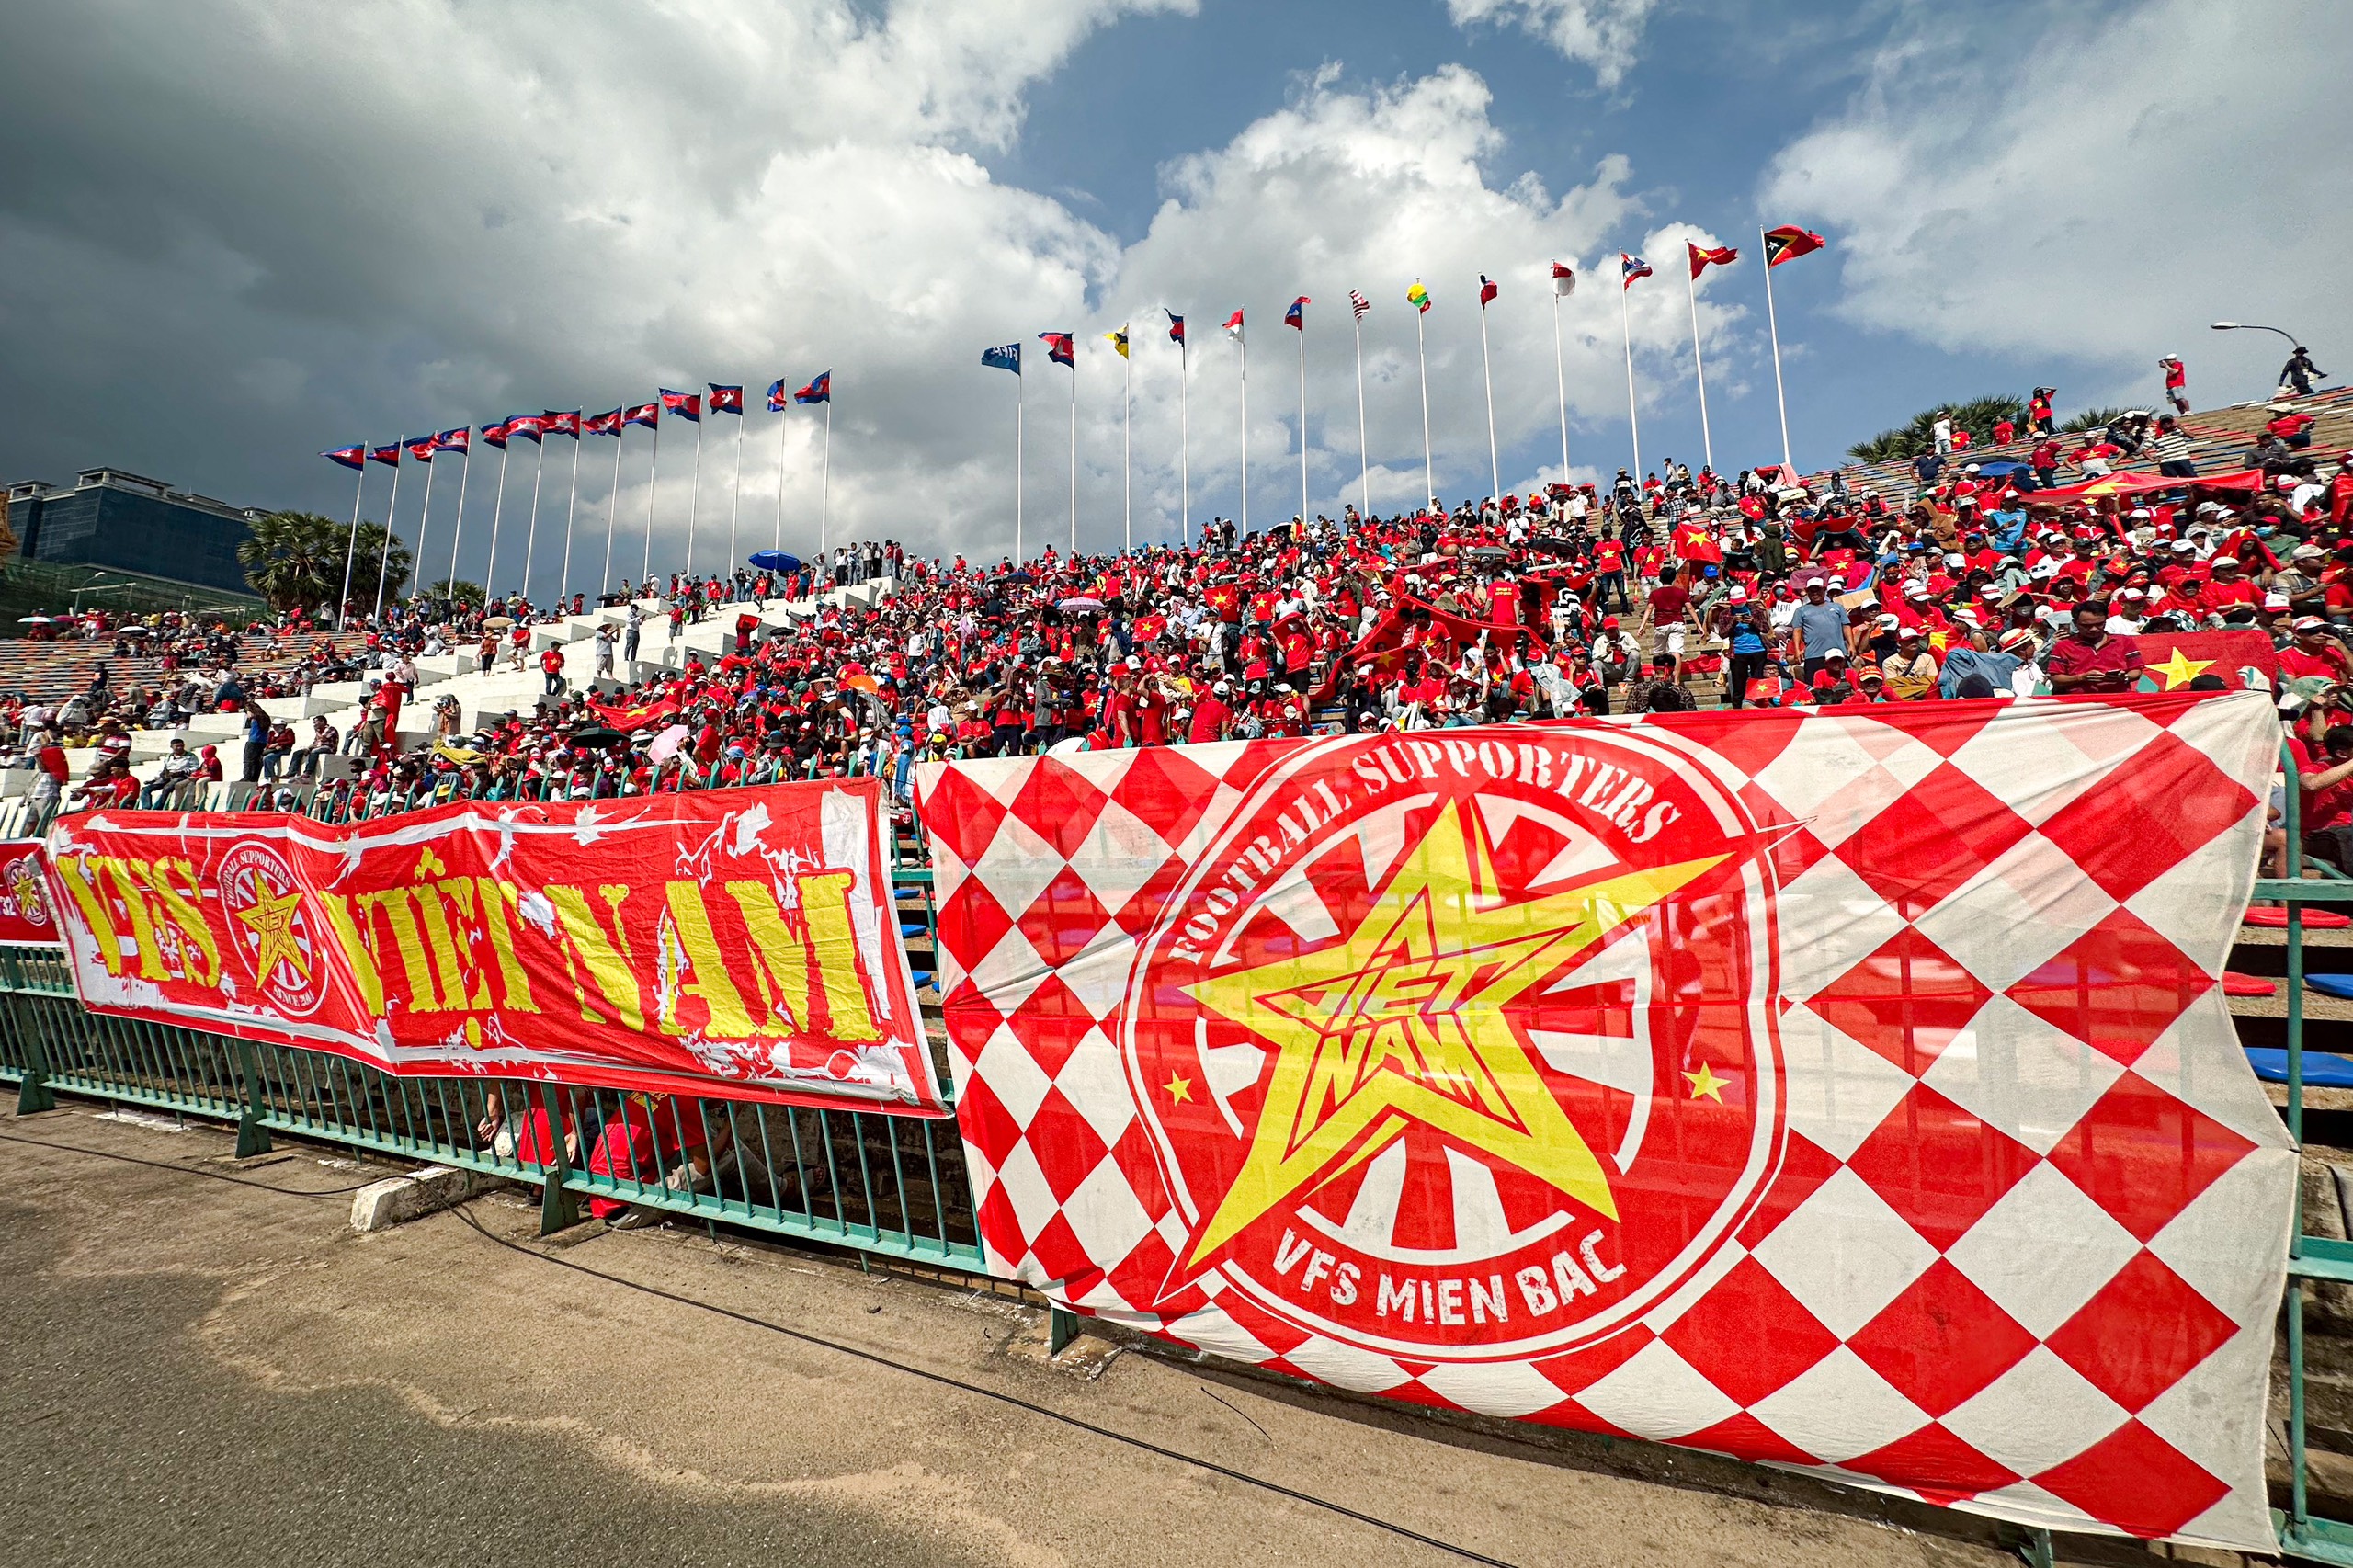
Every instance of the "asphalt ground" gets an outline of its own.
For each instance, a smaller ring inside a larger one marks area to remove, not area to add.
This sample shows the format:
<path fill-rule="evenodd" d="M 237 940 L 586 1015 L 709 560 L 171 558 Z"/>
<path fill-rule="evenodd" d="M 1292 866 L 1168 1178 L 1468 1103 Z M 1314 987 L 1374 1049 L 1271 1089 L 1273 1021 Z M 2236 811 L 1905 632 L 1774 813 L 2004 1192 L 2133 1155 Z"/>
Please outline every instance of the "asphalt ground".
<path fill-rule="evenodd" d="M 533 1196 L 495 1192 L 388 1233 L 353 1233 L 347 1188 L 373 1176 L 331 1150 L 295 1148 L 240 1166 L 225 1130 L 139 1126 L 74 1106 L 0 1124 L 0 1561 L 19 1564 L 292 1562 L 912 1565 L 1411 1564 L 2005 1565 L 2017 1534 L 1969 1518 L 1648 1445 L 1436 1424 L 1421 1415 L 1086 1341 L 1060 1366 L 1044 1356 L 1044 1313 L 1013 1300 L 690 1230 L 580 1231 L 540 1243 Z M 2078 1561 L 2152 1562 L 2129 1543 L 2062 1543 Z"/>

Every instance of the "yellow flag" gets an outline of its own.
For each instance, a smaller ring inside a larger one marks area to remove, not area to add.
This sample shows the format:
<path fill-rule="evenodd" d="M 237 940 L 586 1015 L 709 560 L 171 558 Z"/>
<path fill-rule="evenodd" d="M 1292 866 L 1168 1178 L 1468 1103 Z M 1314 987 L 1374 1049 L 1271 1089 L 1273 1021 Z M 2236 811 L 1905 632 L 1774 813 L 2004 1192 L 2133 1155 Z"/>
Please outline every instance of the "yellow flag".
<path fill-rule="evenodd" d="M 1123 324 L 1121 328 L 1103 335 L 1114 347 L 1117 353 L 1123 358 L 1129 358 L 1129 337 L 1127 325 Z"/>

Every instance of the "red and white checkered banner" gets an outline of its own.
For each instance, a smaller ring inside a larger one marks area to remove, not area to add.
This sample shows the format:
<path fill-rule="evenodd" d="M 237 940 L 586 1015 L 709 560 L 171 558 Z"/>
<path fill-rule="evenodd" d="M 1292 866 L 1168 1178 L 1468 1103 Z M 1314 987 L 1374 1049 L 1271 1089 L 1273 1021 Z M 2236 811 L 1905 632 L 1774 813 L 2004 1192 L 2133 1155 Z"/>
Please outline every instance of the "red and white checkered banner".
<path fill-rule="evenodd" d="M 2296 1177 L 2289 1140 L 2240 1053 L 2217 982 L 2255 871 L 2277 733 L 2267 697 L 2238 694 L 1691 715 L 939 764 L 922 772 L 961 1119 L 988 1265 L 1074 1309 L 1269 1369 L 1410 1402 L 1703 1448 L 2045 1527 L 2268 1549 L 2261 1418 Z"/>

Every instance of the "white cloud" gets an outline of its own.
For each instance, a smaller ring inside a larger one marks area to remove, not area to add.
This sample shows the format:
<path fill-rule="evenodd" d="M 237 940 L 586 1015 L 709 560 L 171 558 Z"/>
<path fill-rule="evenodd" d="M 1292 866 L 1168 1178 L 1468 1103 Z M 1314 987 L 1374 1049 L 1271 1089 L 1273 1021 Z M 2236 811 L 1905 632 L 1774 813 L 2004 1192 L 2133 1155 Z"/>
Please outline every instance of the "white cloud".
<path fill-rule="evenodd" d="M 2309 85 L 2353 75 L 2353 35 L 2334 0 L 2283 0 L 2260 14 L 2187 0 L 2160 1 L 2092 14 L 2063 6 L 2023 17 L 1921 12 L 1881 57 L 1858 98 L 1783 151 L 1765 176 L 1761 201 L 1774 218 L 1830 227 L 1846 291 L 1838 310 L 1859 325 L 1904 334 L 1948 350 L 2005 353 L 2047 368 L 2053 381 L 2073 362 L 2071 402 L 2154 397 L 2159 353 L 2184 352 L 2201 402 L 2242 398 L 2267 391 L 2286 346 L 2268 335 L 2209 333 L 2212 319 L 2272 320 L 2326 344 L 2345 342 L 2353 319 L 2338 282 L 2353 224 L 2330 149 L 2353 133 L 2353 111 L 2341 94 L 2311 94 Z"/>
<path fill-rule="evenodd" d="M 1633 64 L 1643 28 L 1658 0 L 1447 0 L 1450 18 L 1459 26 L 1483 23 L 1518 26 L 1523 30 L 1552 44 L 1564 58 L 1592 67 L 1599 86 L 1615 87 Z"/>
<path fill-rule="evenodd" d="M 1054 197 L 999 183 L 983 159 L 1019 133 L 1025 97 L 1092 28 L 1190 0 L 900 0 L 878 16 L 841 0 L 750 10 L 696 0 L 619 12 L 526 6 L 491 13 L 456 0 L 368 0 L 324 10 L 247 0 L 100 0 L 11 17 L 15 52 L 46 63 L 0 99 L 0 358 L 45 396 L 0 439 L 61 479 L 77 460 L 142 466 L 237 501 L 347 507 L 348 481 L 308 453 L 546 406 L 600 408 L 709 379 L 749 383 L 742 506 L 727 499 L 737 427 L 707 421 L 697 560 L 713 565 L 732 516 L 752 549 L 777 528 L 779 477 L 788 546 L 815 542 L 819 421 L 798 410 L 780 426 L 757 406 L 767 379 L 835 371 L 832 532 L 984 553 L 1010 547 L 1012 379 L 978 366 L 984 344 L 1028 342 L 1027 545 L 1067 529 L 1067 386 L 1034 341 L 1042 327 L 1078 329 L 1081 542 L 1100 549 L 1120 532 L 1119 361 L 1094 334 L 1133 321 L 1137 537 L 1175 532 L 1178 470 L 1176 362 L 1155 307 L 1191 314 L 1193 516 L 1233 512 L 1233 365 L 1215 326 L 1235 304 L 1251 311 L 1254 523 L 1296 510 L 1298 361 L 1280 309 L 1309 293 L 1310 491 L 1317 510 L 1354 494 L 1358 462 L 1347 290 L 1374 298 L 1364 345 L 1377 499 L 1396 506 L 1420 494 L 1421 423 L 1406 284 L 1420 276 L 1439 301 L 1427 321 L 1433 440 L 1447 496 L 1488 490 L 1475 290 L 1483 270 L 1505 290 L 1488 315 L 1501 444 L 1556 428 L 1547 259 L 1586 259 L 1638 221 L 1622 157 L 1558 197 L 1530 174 L 1505 182 L 1484 172 L 1506 153 L 1480 77 L 1457 66 L 1365 91 L 1344 88 L 1336 67 L 1302 81 L 1291 104 L 1162 171 L 1165 202 L 1130 248 Z M 1615 418 L 1624 404 L 1614 277 L 1597 277 L 1562 310 L 1574 408 Z M 1688 307 L 1673 265 L 1631 300 L 1647 398 L 1688 373 Z M 689 429 L 665 428 L 654 560 L 675 562 L 688 533 Z M 632 572 L 642 554 L 647 438 L 625 447 L 615 563 Z M 582 448 L 580 558 L 600 556 L 611 449 Z M 569 491 L 571 451 L 549 451 L 534 587 L 551 589 L 552 509 Z M 461 572 L 483 571 L 495 462 L 475 461 Z M 529 476 L 514 477 L 504 505 L 497 586 L 512 584 Z M 456 513 L 449 473 L 438 473 L 426 567 L 441 575 Z M 397 526 L 414 540 L 424 476 L 410 476 Z M 1733 321 L 1701 298 L 1711 340 Z M 1679 227 L 1642 242 L 1679 255 Z"/>

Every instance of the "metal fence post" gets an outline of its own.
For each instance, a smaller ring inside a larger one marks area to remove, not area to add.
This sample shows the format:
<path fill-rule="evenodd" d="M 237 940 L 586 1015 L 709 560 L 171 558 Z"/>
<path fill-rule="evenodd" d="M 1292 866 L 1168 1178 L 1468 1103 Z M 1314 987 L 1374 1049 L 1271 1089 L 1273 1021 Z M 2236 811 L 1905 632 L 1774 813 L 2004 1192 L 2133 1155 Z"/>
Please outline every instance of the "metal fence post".
<path fill-rule="evenodd" d="M 255 1047 L 250 1040 L 240 1039 L 237 1043 L 243 1085 L 243 1097 L 234 1157 L 244 1159 L 271 1152 L 272 1143 L 268 1131 L 262 1124 L 262 1101 Z"/>
<path fill-rule="evenodd" d="M 40 1024 L 41 1009 L 28 1007 L 12 988 L 6 1002 L 18 1021 L 20 1037 L 24 1044 L 24 1062 L 14 1115 L 21 1117 L 55 1109 L 55 1094 L 47 1082 L 48 1064 Z M 8 966 L 10 984 L 17 984 L 16 964 L 12 954 Z"/>
<path fill-rule="evenodd" d="M 1078 1315 L 1060 1307 L 1052 1307 L 1050 1312 L 1050 1355 L 1057 1356 L 1081 1335 L 1081 1324 Z"/>
<path fill-rule="evenodd" d="M 545 1172 L 543 1183 L 540 1233 L 545 1237 L 580 1222 L 576 1203 L 565 1185 L 569 1165 L 565 1153 L 563 1126 L 548 1085 L 534 1085 L 530 1091 L 539 1107 L 546 1134 L 543 1150 Z"/>

